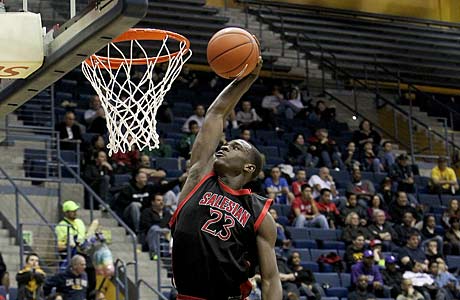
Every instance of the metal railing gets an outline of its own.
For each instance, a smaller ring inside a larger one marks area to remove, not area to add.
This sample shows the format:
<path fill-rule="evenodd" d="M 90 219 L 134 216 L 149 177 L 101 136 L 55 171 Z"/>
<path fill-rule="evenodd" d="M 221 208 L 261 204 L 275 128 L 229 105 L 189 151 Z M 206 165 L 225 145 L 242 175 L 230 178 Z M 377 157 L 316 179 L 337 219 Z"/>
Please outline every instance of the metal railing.
<path fill-rule="evenodd" d="M 94 199 L 99 205 L 99 207 L 105 209 L 110 216 L 118 222 L 118 224 L 122 226 L 130 236 L 132 245 L 133 253 L 133 261 L 127 264 L 134 264 L 134 282 L 138 282 L 138 267 L 137 244 L 137 236 L 125 222 L 112 210 L 108 204 L 103 201 L 83 179 L 60 157 L 58 157 L 59 164 L 65 168 L 73 177 L 77 183 L 81 184 L 89 196 L 90 214 L 90 222 L 92 222 L 94 218 Z"/>
<path fill-rule="evenodd" d="M 169 300 L 163 294 L 153 287 L 148 283 L 145 280 L 141 279 L 137 282 L 137 287 L 140 295 L 140 289 L 142 285 L 144 285 L 152 292 L 160 298 L 158 299 L 165 300 Z"/>
<path fill-rule="evenodd" d="M 399 114 L 407 119 L 409 123 L 409 144 L 410 154 L 417 154 L 414 150 L 414 146 L 413 129 L 414 125 L 424 128 L 428 134 L 429 142 L 429 149 L 433 150 L 433 137 L 438 138 L 451 147 L 458 150 L 460 149 L 453 141 L 449 141 L 445 134 L 433 131 L 431 127 L 414 116 L 412 110 L 413 104 L 410 100 L 410 106 L 409 113 L 399 107 L 390 100 L 383 96 L 379 89 L 379 86 L 369 87 L 367 81 L 359 79 L 337 65 L 337 60 L 334 53 L 324 49 L 320 43 L 311 38 L 306 33 L 297 33 L 295 42 L 298 49 L 305 51 L 305 59 L 310 58 L 319 61 L 322 72 L 322 84 L 321 89 L 326 93 L 325 74 L 325 69 L 330 70 L 335 78 L 337 87 L 339 75 L 344 80 L 348 80 L 353 84 L 352 88 L 355 96 L 357 87 L 375 95 L 375 99 L 378 104 L 381 100 L 386 105 L 390 106 L 394 110 L 394 114 Z M 280 31 L 284 32 L 284 20 L 282 14 L 275 12 L 270 6 L 275 5 L 271 2 L 261 1 L 242 0 L 243 3 L 256 5 L 260 8 L 253 12 L 258 16 L 261 23 L 265 20 L 262 14 L 262 8 L 266 9 L 278 17 L 281 25 Z M 308 48 L 302 47 L 300 40 L 301 37 L 313 43 L 319 55 L 315 55 L 315 53 Z M 392 133 L 385 131 L 391 138 L 399 141 L 397 129 L 397 123 L 394 123 L 396 133 Z M 355 98 L 355 114 L 358 113 L 359 107 Z M 370 121 L 374 127 L 382 129 L 377 123 Z M 446 153 L 448 156 L 450 152 L 449 147 L 446 147 Z M 245 12 L 249 13 L 248 5 L 246 5 Z M 409 94 L 414 92 L 409 86 Z M 308 75 L 308 60 L 307 62 L 306 72 Z M 339 97 L 334 97 L 337 101 Z M 394 115 L 395 120 L 397 115 Z M 360 115 L 365 117 L 362 113 Z"/>

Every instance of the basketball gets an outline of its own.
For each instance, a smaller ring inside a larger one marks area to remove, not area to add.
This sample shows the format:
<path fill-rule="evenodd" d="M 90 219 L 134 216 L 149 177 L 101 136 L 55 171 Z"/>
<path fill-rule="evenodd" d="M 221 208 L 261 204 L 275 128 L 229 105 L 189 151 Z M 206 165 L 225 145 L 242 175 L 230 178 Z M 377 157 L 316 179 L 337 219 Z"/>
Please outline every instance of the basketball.
<path fill-rule="evenodd" d="M 260 53 L 258 41 L 256 39 L 253 35 L 244 29 L 234 27 L 230 27 L 221 30 L 214 34 L 210 40 L 207 47 L 207 59 L 210 66 L 216 74 L 224 78 L 228 79 L 236 77 L 247 65 L 246 69 L 242 75 L 243 77 L 251 73 L 257 64 Z"/>

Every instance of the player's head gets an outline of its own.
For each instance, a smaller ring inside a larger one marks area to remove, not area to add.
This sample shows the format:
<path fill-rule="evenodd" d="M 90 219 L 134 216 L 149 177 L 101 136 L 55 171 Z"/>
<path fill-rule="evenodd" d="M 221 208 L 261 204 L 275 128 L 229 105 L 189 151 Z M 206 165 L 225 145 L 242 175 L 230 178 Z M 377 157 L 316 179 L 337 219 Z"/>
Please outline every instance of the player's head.
<path fill-rule="evenodd" d="M 221 147 L 215 154 L 214 169 L 219 176 L 235 176 L 243 175 L 244 179 L 244 184 L 252 180 L 257 177 L 263 165 L 263 158 L 259 151 L 251 144 L 241 139 L 233 140 Z"/>

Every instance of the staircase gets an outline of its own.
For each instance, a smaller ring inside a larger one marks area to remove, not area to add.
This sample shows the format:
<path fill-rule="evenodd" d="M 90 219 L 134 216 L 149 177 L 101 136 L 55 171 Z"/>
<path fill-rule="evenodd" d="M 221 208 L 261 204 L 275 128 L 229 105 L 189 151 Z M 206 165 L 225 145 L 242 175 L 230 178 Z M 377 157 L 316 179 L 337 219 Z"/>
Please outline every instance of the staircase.
<path fill-rule="evenodd" d="M 28 181 L 15 181 L 18 186 L 45 216 L 50 223 L 58 223 L 58 187 L 56 182 L 47 182 L 37 186 Z M 44 149 L 45 145 L 43 141 L 17 141 L 0 146 L 0 166 L 12 177 L 24 177 L 23 161 L 25 148 Z M 120 258 L 127 263 L 133 261 L 133 251 L 132 240 L 109 214 L 103 214 L 99 211 L 94 211 L 94 218 L 98 218 L 103 228 L 111 231 L 112 241 L 109 247 L 112 251 L 114 259 Z M 0 242 L 1 250 L 11 276 L 11 282 L 15 285 L 14 276 L 18 270 L 19 262 L 19 247 L 15 237 L 11 237 L 9 231 L 5 229 L 0 229 Z M 15 190 L 7 180 L 0 180 L 0 195 L 2 199 L 2 206 L 0 217 L 9 224 L 16 226 L 15 201 Z M 148 254 L 139 251 L 141 245 L 137 245 L 139 279 L 143 279 L 153 287 L 157 287 L 157 263 L 149 259 Z M 44 226 L 24 226 L 24 229 L 32 231 L 37 252 L 46 253 L 44 258 L 52 260 L 55 253 L 50 254 L 50 245 L 39 245 L 38 240 L 52 240 L 51 230 Z M 83 208 L 84 191 L 81 185 L 63 180 L 61 194 L 63 200 L 70 199 L 80 203 Z M 19 200 L 21 222 L 32 223 L 42 222 L 20 195 Z M 80 209 L 77 214 L 86 224 L 90 225 L 90 210 Z M 143 300 L 152 299 L 152 292 L 142 285 L 139 299 Z M 162 285 L 169 285 L 170 283 L 165 270 L 161 270 Z M 128 276 L 134 284 L 134 277 L 133 266 L 128 266 Z M 12 115 L 9 120 L 19 126 L 23 123 Z M 4 228 L 4 223 L 0 222 L 0 228 Z"/>
<path fill-rule="evenodd" d="M 291 43 L 282 40 L 280 34 L 272 31 L 267 24 L 260 24 L 256 16 L 248 14 L 247 16 L 241 9 L 233 8 L 220 8 L 220 12 L 219 15 L 229 18 L 229 22 L 225 25 L 230 26 L 243 27 L 255 35 L 256 35 L 261 45 L 261 50 L 264 57 L 272 57 L 274 61 L 273 66 L 286 67 L 291 68 L 289 75 L 296 76 L 305 77 L 306 69 L 306 63 L 304 54 L 297 51 Z M 312 79 L 321 79 L 322 74 L 317 63 L 308 60 L 308 67 L 309 77 Z M 326 73 L 326 79 L 331 81 L 331 75 Z M 284 55 L 283 52 L 283 42 L 284 44 Z M 247 27 L 246 24 L 246 16 L 247 18 Z"/>

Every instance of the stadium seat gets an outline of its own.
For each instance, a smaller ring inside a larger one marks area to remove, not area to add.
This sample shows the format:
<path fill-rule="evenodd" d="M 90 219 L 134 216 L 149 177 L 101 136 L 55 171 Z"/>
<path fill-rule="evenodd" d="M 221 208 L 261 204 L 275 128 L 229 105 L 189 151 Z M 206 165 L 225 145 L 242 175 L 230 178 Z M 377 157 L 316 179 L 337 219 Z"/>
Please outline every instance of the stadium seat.
<path fill-rule="evenodd" d="M 277 222 L 284 226 L 288 226 L 289 224 L 289 220 L 286 216 L 282 215 L 280 216 L 279 214 Z"/>
<path fill-rule="evenodd" d="M 451 255 L 447 255 L 446 258 L 446 262 L 449 268 L 449 269 L 454 268 L 460 268 L 460 256 Z"/>
<path fill-rule="evenodd" d="M 298 252 L 300 256 L 302 262 L 303 261 L 311 261 L 311 259 L 310 250 L 308 249 L 296 249 L 295 252 Z"/>
<path fill-rule="evenodd" d="M 313 272 L 319 272 L 319 267 L 318 263 L 310 261 L 302 261 L 301 263 L 302 267 L 309 270 Z"/>
<path fill-rule="evenodd" d="M 178 159 L 174 158 L 166 158 L 162 157 L 164 158 L 156 158 L 155 160 L 155 164 L 156 168 L 160 168 L 166 170 L 177 170 L 181 169 L 179 167 Z"/>
<path fill-rule="evenodd" d="M 418 199 L 421 204 L 424 204 L 428 206 L 440 206 L 441 204 L 440 200 L 438 195 L 426 194 L 419 194 Z"/>
<path fill-rule="evenodd" d="M 337 234 L 335 230 L 328 229 L 312 228 L 308 228 L 310 234 L 310 238 L 312 239 L 319 240 L 337 240 Z"/>
<path fill-rule="evenodd" d="M 331 249 L 344 250 L 345 248 L 345 243 L 341 241 L 332 241 L 324 240 L 326 241 L 321 241 L 322 247 L 322 249 Z"/>
<path fill-rule="evenodd" d="M 340 287 L 341 285 L 340 279 L 338 273 L 328 272 L 330 273 L 314 273 L 315 278 L 317 283 L 321 285 L 326 284 L 327 284 L 331 287 Z"/>
<path fill-rule="evenodd" d="M 341 283 L 341 287 L 343 287 L 347 288 L 351 286 L 351 274 L 349 273 L 341 273 L 340 276 Z"/>
<path fill-rule="evenodd" d="M 78 159 L 77 158 L 77 154 L 75 151 L 67 150 L 62 150 L 60 151 L 61 155 L 61 158 L 67 163 L 72 164 L 76 164 Z"/>
<path fill-rule="evenodd" d="M 269 158 L 272 157 L 279 157 L 279 153 L 278 148 L 277 146 L 259 146 L 258 149 L 261 153 L 265 154 L 265 156 Z"/>
<path fill-rule="evenodd" d="M 331 287 L 325 290 L 325 291 L 328 297 L 335 297 L 342 298 L 346 298 L 348 294 L 348 289 L 344 287 Z"/>
<path fill-rule="evenodd" d="M 131 175 L 129 174 L 115 174 L 114 177 L 114 184 L 112 185 L 116 186 L 125 185 L 123 184 L 128 183 L 131 178 Z"/>
<path fill-rule="evenodd" d="M 294 239 L 293 242 L 295 247 L 298 248 L 316 249 L 317 247 L 317 245 L 316 240 L 295 239 Z"/>
<path fill-rule="evenodd" d="M 447 207 L 448 207 L 449 204 L 452 199 L 460 199 L 458 196 L 454 195 L 448 195 L 442 194 L 441 197 L 441 205 Z"/>
<path fill-rule="evenodd" d="M 302 228 L 290 227 L 285 228 L 291 233 L 292 240 L 301 239 L 305 240 L 310 239 L 309 233 L 307 229 L 308 228 Z"/>

